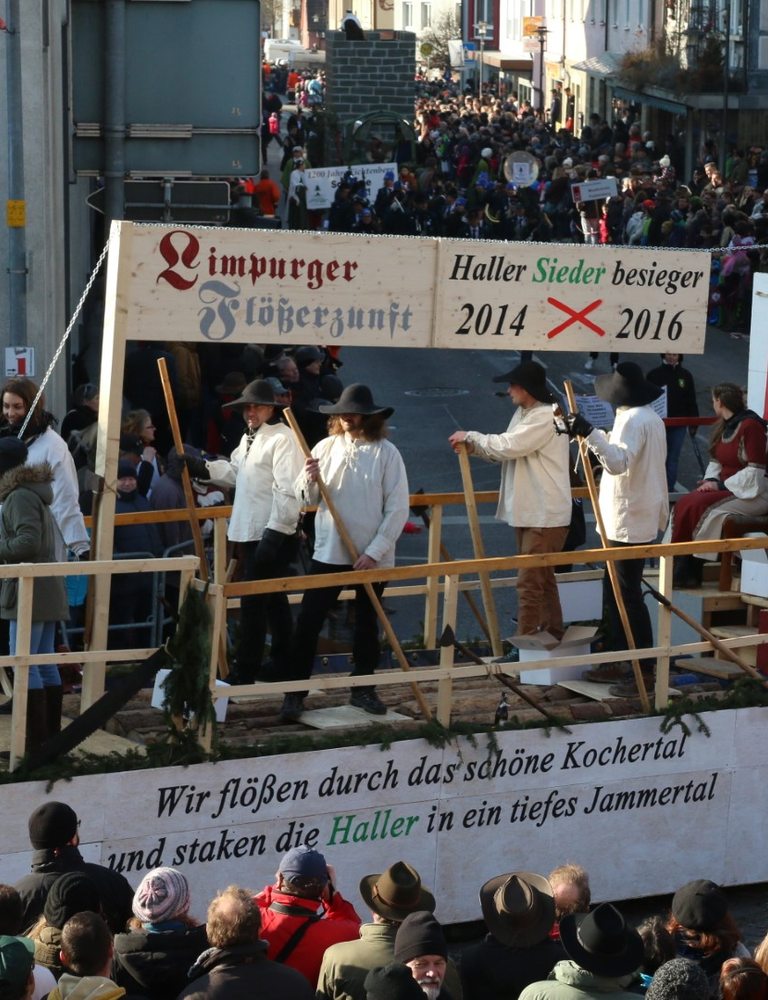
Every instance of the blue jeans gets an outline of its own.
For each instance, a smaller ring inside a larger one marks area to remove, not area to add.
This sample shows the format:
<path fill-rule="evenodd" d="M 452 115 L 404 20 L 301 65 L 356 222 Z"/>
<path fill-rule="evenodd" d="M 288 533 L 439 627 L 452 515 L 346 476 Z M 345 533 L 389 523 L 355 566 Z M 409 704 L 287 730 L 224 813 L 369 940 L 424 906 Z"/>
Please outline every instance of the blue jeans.
<path fill-rule="evenodd" d="M 54 653 L 55 622 L 33 622 L 31 626 L 30 653 Z M 44 687 L 61 685 L 61 680 L 57 664 L 47 664 L 43 665 L 29 665 L 29 690 L 40 689 Z M 10 650 L 12 656 L 16 654 L 17 620 L 10 620 Z"/>

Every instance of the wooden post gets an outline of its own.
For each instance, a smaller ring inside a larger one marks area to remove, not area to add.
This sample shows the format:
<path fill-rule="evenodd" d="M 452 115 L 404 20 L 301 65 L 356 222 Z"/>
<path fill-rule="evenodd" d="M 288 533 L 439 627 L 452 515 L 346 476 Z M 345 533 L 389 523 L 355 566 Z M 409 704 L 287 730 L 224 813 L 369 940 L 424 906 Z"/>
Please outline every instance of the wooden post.
<path fill-rule="evenodd" d="M 669 680 L 670 660 L 669 653 L 657 657 L 656 682 L 654 704 L 656 709 L 663 709 L 667 703 Z M 672 610 L 661 603 L 658 611 L 657 646 L 669 646 L 671 642 L 672 620 Z M 662 593 L 669 594 L 672 590 L 673 562 L 672 558 L 663 556 L 659 561 L 659 586 Z"/>
<path fill-rule="evenodd" d="M 393 628 L 371 583 L 365 583 L 363 586 L 390 643 L 400 666 L 403 671 L 408 672 L 410 668 Z M 328 488 L 319 475 L 317 485 L 353 563 L 357 561 L 358 555 L 353 541 L 333 502 Z M 311 452 L 290 408 L 286 408 L 284 412 L 287 420 L 305 457 L 311 457 Z M 421 691 L 414 682 L 410 686 L 425 720 L 431 721 L 432 713 Z"/>
<path fill-rule="evenodd" d="M 464 442 L 458 448 L 459 460 L 466 502 L 467 512 L 475 559 L 480 560 L 485 559 L 485 555 L 469 459 L 469 453 Z M 494 656 L 501 656 L 503 652 L 499 631 L 498 621 L 491 583 L 490 576 L 486 571 L 480 570 L 479 575 L 481 589 L 490 636 L 491 645 Z"/>
<path fill-rule="evenodd" d="M 426 582 L 425 614 L 424 619 L 424 638 L 425 648 L 432 649 L 436 647 L 437 639 L 437 621 L 439 605 L 440 582 L 438 577 L 429 577 Z M 433 510 L 431 519 L 423 515 L 424 522 L 428 532 L 428 553 L 427 558 L 430 563 L 439 561 L 443 546 L 441 542 L 443 508 L 441 504 Z"/>
<path fill-rule="evenodd" d="M 9 769 L 13 772 L 24 755 L 26 747 L 26 722 L 28 707 L 29 669 L 29 658 L 26 663 L 15 667 L 15 678 L 12 708 L 11 739 Z M 18 580 L 17 609 L 17 625 L 14 655 L 28 658 L 30 655 L 34 577 L 21 576 Z"/>
<path fill-rule="evenodd" d="M 589 460 L 587 443 L 583 438 L 579 438 L 579 451 L 603 549 L 608 547 L 604 523 L 600 509 L 597 489 L 593 470 Z M 607 561 L 606 566 L 625 635 L 628 650 L 635 650 L 636 646 L 620 587 L 616 564 L 612 561 Z M 650 712 L 650 702 L 643 678 L 639 660 L 635 658 L 631 661 L 642 707 L 644 712 Z M 564 386 L 569 408 L 572 413 L 577 413 L 574 391 L 570 380 L 565 380 Z"/>
<path fill-rule="evenodd" d="M 447 625 L 455 629 L 460 582 L 458 576 L 446 576 L 445 581 L 445 593 L 443 605 L 443 630 Z M 453 688 L 453 678 L 439 680 L 438 692 L 437 713 L 438 721 L 445 727 L 450 726 Z M 440 650 L 440 667 L 451 669 L 455 666 L 455 646 L 448 647 L 442 646 Z"/>

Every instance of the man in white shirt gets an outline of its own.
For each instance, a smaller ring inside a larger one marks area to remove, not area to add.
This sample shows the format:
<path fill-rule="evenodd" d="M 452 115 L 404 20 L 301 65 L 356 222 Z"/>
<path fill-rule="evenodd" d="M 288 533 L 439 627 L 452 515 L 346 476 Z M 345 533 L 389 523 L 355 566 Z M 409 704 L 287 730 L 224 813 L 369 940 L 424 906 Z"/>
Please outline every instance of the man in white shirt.
<path fill-rule="evenodd" d="M 609 547 L 653 543 L 666 524 L 669 512 L 666 472 L 666 434 L 663 421 L 649 405 L 661 395 L 662 389 L 646 380 L 640 367 L 633 362 L 618 363 L 614 374 L 599 376 L 594 380 L 597 397 L 610 403 L 617 413 L 611 433 L 596 429 L 580 414 L 569 414 L 567 421 L 571 436 L 583 437 L 604 469 L 600 483 L 599 503 Z M 642 591 L 644 558 L 615 562 L 621 592 L 636 647 L 645 648 L 654 646 L 651 622 Z M 606 569 L 603 586 L 611 633 L 612 649 L 626 649 L 626 639 L 608 574 Z M 603 664 L 582 674 L 585 679 L 605 683 L 628 680 L 632 670 L 627 662 Z M 652 687 L 654 660 L 645 660 L 640 663 L 647 680 Z M 636 690 L 631 681 L 627 694 Z"/>
<path fill-rule="evenodd" d="M 487 461 L 502 464 L 502 478 L 496 517 L 515 528 L 518 556 L 562 551 L 572 514 L 568 441 L 556 432 L 552 411 L 553 398 L 547 386 L 545 369 L 535 361 L 525 361 L 506 374 L 495 378 L 494 382 L 507 382 L 510 399 L 517 408 L 507 429 L 503 434 L 485 434 L 475 431 L 457 431 L 449 437 L 449 442 L 456 452 L 463 443 L 472 454 Z M 553 567 L 542 566 L 519 570 L 517 582 L 518 616 L 516 636 L 546 631 L 560 639 L 564 633 L 563 616 Z"/>
<path fill-rule="evenodd" d="M 301 507 L 294 494 L 293 483 L 301 468 L 301 452 L 290 428 L 273 418 L 286 404 L 277 402 L 272 386 L 264 380 L 255 380 L 246 386 L 239 398 L 225 405 L 241 411 L 248 429 L 229 459 L 207 461 L 187 453 L 182 457 L 193 478 L 236 489 L 228 536 L 231 541 L 242 543 L 245 555 L 245 580 L 262 580 L 285 576 L 298 548 L 297 528 Z M 271 655 L 274 673 L 283 674 L 292 636 L 292 616 L 286 594 L 274 594 L 243 596 L 241 604 L 241 630 L 236 669 L 230 677 L 232 683 L 252 683 L 261 669 L 268 622 L 271 630 Z M 260 679 L 277 679 L 272 675 Z"/>
<path fill-rule="evenodd" d="M 394 409 L 375 405 L 370 388 L 360 383 L 345 387 L 337 403 L 319 406 L 320 412 L 330 415 L 329 436 L 316 444 L 294 484 L 295 492 L 305 506 L 318 505 L 315 527 L 315 547 L 310 574 L 331 574 L 347 570 L 364 570 L 394 567 L 395 545 L 407 520 L 409 509 L 409 491 L 404 463 L 397 449 L 386 439 L 386 421 Z M 297 622 L 289 672 L 290 679 L 299 680 L 311 676 L 317 638 L 327 614 L 343 588 L 335 585 L 305 592 Z M 377 614 L 363 587 L 358 586 L 356 590 L 353 648 L 354 666 L 352 676 L 374 674 L 380 655 Z M 375 715 L 387 713 L 373 686 L 354 688 L 349 703 Z M 355 546 L 357 557 L 354 561 L 343 541 L 333 517 L 320 494 L 317 477 L 321 476 L 338 514 Z M 296 721 L 302 713 L 305 693 L 288 693 L 280 713 L 288 721 Z M 373 584 L 379 597 L 385 585 Z"/>

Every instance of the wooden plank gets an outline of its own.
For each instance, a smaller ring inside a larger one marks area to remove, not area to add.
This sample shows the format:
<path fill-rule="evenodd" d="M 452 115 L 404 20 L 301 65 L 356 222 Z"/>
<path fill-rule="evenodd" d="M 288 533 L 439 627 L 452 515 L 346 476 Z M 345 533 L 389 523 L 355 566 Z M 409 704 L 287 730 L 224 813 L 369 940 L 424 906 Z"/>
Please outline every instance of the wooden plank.
<path fill-rule="evenodd" d="M 299 721 L 304 725 L 323 730 L 339 728 L 363 728 L 377 723 L 414 722 L 413 717 L 405 716 L 390 709 L 385 715 L 374 716 L 354 706 L 347 704 L 338 706 L 304 711 L 301 716 Z"/>
<path fill-rule="evenodd" d="M 678 667 L 688 669 L 696 673 L 700 673 L 724 680 L 736 679 L 744 676 L 744 672 L 735 663 L 719 659 L 715 657 L 701 656 L 703 657 L 692 657 L 678 661 Z"/>
<path fill-rule="evenodd" d="M 611 700 L 616 700 L 616 695 L 609 694 L 611 685 L 579 680 L 564 680 L 558 682 L 558 686 L 562 687 L 577 694 L 599 702 Z M 666 699 L 662 702 L 664 705 L 669 698 L 677 698 L 682 697 L 682 693 L 679 689 L 668 687 Z M 632 674 L 627 674 L 627 680 L 632 679 Z"/>

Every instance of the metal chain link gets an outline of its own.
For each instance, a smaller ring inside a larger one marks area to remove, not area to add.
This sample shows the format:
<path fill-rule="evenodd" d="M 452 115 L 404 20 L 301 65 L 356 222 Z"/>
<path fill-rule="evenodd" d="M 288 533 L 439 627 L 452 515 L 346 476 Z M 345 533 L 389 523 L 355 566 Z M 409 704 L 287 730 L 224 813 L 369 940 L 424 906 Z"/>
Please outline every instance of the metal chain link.
<path fill-rule="evenodd" d="M 48 382 L 67 341 L 92 286 L 108 253 L 112 236 L 109 237 L 91 274 L 76 307 L 60 343 L 55 352 L 37 393 L 31 405 L 17 437 L 21 440 L 30 421 L 36 406 L 43 394 L 45 387 Z"/>

